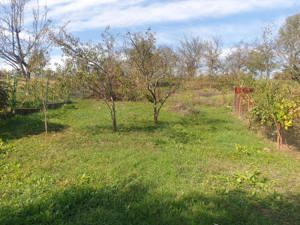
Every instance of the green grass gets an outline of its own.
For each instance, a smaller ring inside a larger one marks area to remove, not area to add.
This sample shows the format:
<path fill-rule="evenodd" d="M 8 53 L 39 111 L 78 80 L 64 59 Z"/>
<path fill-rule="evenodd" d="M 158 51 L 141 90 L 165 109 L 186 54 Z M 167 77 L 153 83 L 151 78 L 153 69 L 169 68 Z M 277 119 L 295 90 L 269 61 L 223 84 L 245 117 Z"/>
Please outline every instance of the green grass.
<path fill-rule="evenodd" d="M 92 100 L 79 100 L 72 105 L 68 105 L 61 109 L 50 111 L 50 134 L 44 135 L 43 128 L 42 115 L 17 116 L 9 120 L 0 122 L 0 134 L 3 139 L 14 145 L 14 149 L 2 156 L 0 160 L 0 224 L 14 225 L 27 224 L 39 225 L 48 224 L 116 224 L 191 225 L 212 224 L 226 225 L 246 224 L 253 225 L 300 224 L 300 162 L 287 153 L 275 150 L 272 143 L 266 141 L 247 130 L 242 123 L 231 115 L 229 109 L 195 105 L 187 93 L 172 101 L 169 105 L 182 102 L 190 108 L 188 116 L 165 108 L 161 113 L 159 126 L 152 125 L 151 105 L 144 103 L 118 103 L 117 107 L 119 132 L 111 133 L 110 118 L 103 103 Z M 264 151 L 266 147 L 272 151 Z"/>

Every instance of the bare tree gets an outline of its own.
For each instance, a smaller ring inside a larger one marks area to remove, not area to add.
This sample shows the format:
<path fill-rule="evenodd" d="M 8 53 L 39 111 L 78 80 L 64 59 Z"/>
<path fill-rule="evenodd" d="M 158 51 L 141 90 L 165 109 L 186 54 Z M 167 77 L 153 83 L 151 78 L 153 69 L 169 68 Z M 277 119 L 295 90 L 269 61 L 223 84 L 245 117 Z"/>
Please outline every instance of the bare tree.
<path fill-rule="evenodd" d="M 203 54 L 205 64 L 207 71 L 208 76 L 210 80 L 210 89 L 215 79 L 215 77 L 222 67 L 222 63 L 220 57 L 222 53 L 222 44 L 221 39 L 220 39 L 216 37 L 211 38 L 213 39 L 204 42 L 204 56 Z"/>
<path fill-rule="evenodd" d="M 224 66 L 225 73 L 232 75 L 236 77 L 245 72 L 246 70 L 246 63 L 248 52 L 248 45 L 242 42 L 239 43 L 232 48 L 231 47 L 230 53 L 226 56 Z"/>
<path fill-rule="evenodd" d="M 60 35 L 51 34 L 51 39 L 59 46 L 60 46 L 66 55 L 74 59 L 81 62 L 81 67 L 77 68 L 85 85 L 95 94 L 100 98 L 103 99 L 108 108 L 109 109 L 112 121 L 112 128 L 114 132 L 117 131 L 116 106 L 116 90 L 119 84 L 120 86 L 119 78 L 122 74 L 120 52 L 117 47 L 115 37 L 106 29 L 102 34 L 102 40 L 96 44 L 88 43 L 83 43 L 78 39 L 69 34 L 65 30 L 61 30 Z"/>
<path fill-rule="evenodd" d="M 50 22 L 47 18 L 47 8 L 41 8 L 38 0 L 31 6 L 35 8 L 32 11 L 32 25 L 26 22 L 25 21 L 26 7 L 32 2 L 29 0 L 4 0 L 0 2 L 0 58 L 15 69 L 21 72 L 26 79 L 30 79 L 31 73 L 28 62 L 33 53 L 42 48 L 46 48 L 50 45 L 46 44 L 47 33 L 49 29 Z"/>
<path fill-rule="evenodd" d="M 194 37 L 189 39 L 187 38 L 180 42 L 180 46 L 178 49 L 178 51 L 180 66 L 182 69 L 182 74 L 186 76 L 193 77 L 197 76 L 197 70 L 200 68 L 201 64 L 201 59 L 203 55 L 204 48 L 203 41 L 198 37 Z"/>
<path fill-rule="evenodd" d="M 276 67 L 277 66 L 276 61 L 276 50 L 275 41 L 272 30 L 270 26 L 267 26 L 263 31 L 262 37 L 261 41 L 257 47 L 262 56 L 264 67 L 265 78 L 270 79 L 271 75 L 273 71 Z"/>
<path fill-rule="evenodd" d="M 149 30 L 143 34 L 141 33 L 128 33 L 129 46 L 127 50 L 128 59 L 132 67 L 138 74 L 138 81 L 145 90 L 148 101 L 152 103 L 153 107 L 153 115 L 154 123 L 157 124 L 160 111 L 168 99 L 177 89 L 179 85 L 179 78 L 174 76 L 175 72 L 175 68 L 177 59 L 175 53 L 171 49 L 166 47 L 162 48 L 158 48 L 156 45 L 156 40 L 153 34 Z"/>

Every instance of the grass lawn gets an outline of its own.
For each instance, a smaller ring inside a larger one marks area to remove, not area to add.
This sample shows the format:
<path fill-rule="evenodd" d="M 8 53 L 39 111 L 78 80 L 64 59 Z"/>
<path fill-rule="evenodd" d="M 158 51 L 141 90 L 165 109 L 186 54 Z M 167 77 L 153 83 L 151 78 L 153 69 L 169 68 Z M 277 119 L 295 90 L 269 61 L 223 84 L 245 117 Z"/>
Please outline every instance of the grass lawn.
<path fill-rule="evenodd" d="M 252 133 L 238 120 L 232 116 L 229 109 L 195 105 L 187 95 L 179 99 L 174 99 L 161 113 L 159 126 L 154 126 L 152 122 L 151 106 L 146 103 L 118 103 L 117 107 L 119 130 L 116 134 L 111 132 L 110 119 L 104 104 L 93 100 L 80 100 L 61 109 L 50 111 L 50 134 L 44 135 L 43 128 L 42 115 L 38 113 L 28 116 L 18 116 L 6 121 L 0 121 L 0 137 L 14 145 L 14 149 L 0 157 L 0 225 L 7 225 L 82 224 L 183 225 L 233 225 L 244 224 L 255 225 L 300 224 L 300 161 L 287 152 L 275 150 L 273 145 Z M 174 112 L 171 105 L 181 101 L 184 103 L 188 113 Z"/>

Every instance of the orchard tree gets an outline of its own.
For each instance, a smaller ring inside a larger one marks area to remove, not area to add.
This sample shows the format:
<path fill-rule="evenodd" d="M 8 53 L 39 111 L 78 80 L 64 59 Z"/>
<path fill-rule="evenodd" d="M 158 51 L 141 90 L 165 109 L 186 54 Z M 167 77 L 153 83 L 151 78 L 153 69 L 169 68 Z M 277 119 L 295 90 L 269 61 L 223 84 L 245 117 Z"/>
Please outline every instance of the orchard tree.
<path fill-rule="evenodd" d="M 42 73 L 47 64 L 49 60 L 48 56 L 46 52 L 44 52 L 44 50 L 36 48 L 37 49 L 34 49 L 28 61 L 28 68 L 30 72 L 31 70 L 31 74 L 37 77 L 40 76 L 42 76 Z"/>
<path fill-rule="evenodd" d="M 21 0 L 4 0 L 0 2 L 0 58 L 13 68 L 21 72 L 25 79 L 30 79 L 31 73 L 29 62 L 30 58 L 34 56 L 37 51 L 45 51 L 50 46 L 47 40 L 47 34 L 49 30 L 50 22 L 47 17 L 47 9 L 40 7 L 38 0 L 37 1 Z M 26 24 L 25 21 L 26 12 L 27 7 L 33 7 L 32 14 L 32 20 L 31 24 Z"/>
<path fill-rule="evenodd" d="M 185 40 L 180 41 L 180 46 L 178 49 L 179 63 L 180 61 L 179 67 L 180 65 L 182 75 L 190 77 L 194 77 L 198 75 L 197 73 L 201 65 L 201 59 L 203 55 L 204 51 L 204 47 L 203 42 L 199 37 L 194 37 L 189 39 L 187 38 L 183 39 Z"/>
<path fill-rule="evenodd" d="M 109 110 L 112 122 L 112 128 L 114 132 L 117 131 L 116 106 L 116 92 L 120 85 L 120 77 L 123 73 L 121 65 L 122 59 L 120 49 L 117 45 L 116 39 L 110 32 L 108 28 L 101 34 L 101 40 L 97 43 L 84 43 L 62 29 L 59 34 L 51 34 L 51 39 L 59 46 L 60 46 L 65 54 L 76 62 L 81 62 L 77 65 L 77 69 L 82 82 L 87 87 L 100 98 L 103 99 L 106 105 Z"/>
<path fill-rule="evenodd" d="M 281 83 L 277 81 L 269 80 L 271 81 L 262 81 L 256 86 L 255 91 L 254 97 L 255 105 L 252 111 L 253 118 L 258 121 L 262 124 L 271 127 L 275 129 L 278 148 L 281 148 L 283 143 L 283 134 L 284 130 L 288 130 L 294 123 L 295 119 L 299 117 L 299 102 L 293 94 L 290 88 Z"/>
<path fill-rule="evenodd" d="M 246 43 L 242 42 L 239 43 L 232 48 L 231 47 L 230 53 L 226 56 L 224 66 L 224 72 L 228 74 L 228 75 L 232 75 L 235 77 L 237 77 L 242 74 L 246 72 L 247 68 L 246 69 L 246 64 L 248 52 L 248 46 Z"/>
<path fill-rule="evenodd" d="M 85 62 L 84 64 L 80 58 L 75 59 L 70 57 L 62 57 L 62 61 L 61 63 L 56 65 L 55 76 L 57 80 L 56 85 L 59 94 L 61 99 L 62 99 L 66 102 L 70 101 L 70 97 L 72 93 L 79 95 L 83 98 L 86 96 L 86 93 L 90 93 L 90 89 L 85 86 L 87 86 L 83 75 L 85 75 L 89 72 Z"/>
<path fill-rule="evenodd" d="M 175 54 L 169 47 L 162 47 L 158 48 L 156 45 L 156 40 L 153 33 L 149 30 L 144 33 L 128 33 L 128 39 L 129 45 L 126 51 L 127 53 L 127 57 L 132 68 L 138 74 L 137 81 L 144 90 L 145 90 L 148 101 L 152 103 L 153 109 L 153 115 L 154 123 L 157 124 L 160 111 L 170 96 L 176 91 L 179 86 L 180 81 L 179 77 L 175 77 L 175 71 L 177 59 Z"/>
<path fill-rule="evenodd" d="M 258 49 L 254 48 L 250 50 L 247 56 L 246 64 L 247 68 L 252 75 L 256 77 L 261 78 L 263 77 L 263 72 L 265 71 L 265 67 L 263 55 L 262 54 Z"/>
<path fill-rule="evenodd" d="M 46 135 L 48 132 L 48 104 L 49 92 L 53 92 L 49 85 L 50 74 L 45 70 L 46 65 L 48 61 L 47 55 L 46 54 L 45 49 L 39 48 L 41 47 L 41 43 L 37 43 L 34 47 L 33 51 L 29 58 L 27 66 L 29 70 L 28 71 L 35 76 L 34 80 L 27 81 L 25 90 L 27 95 L 29 95 L 28 90 L 29 92 L 28 88 L 32 88 L 30 89 L 35 93 L 30 93 L 35 96 L 35 101 L 38 102 L 44 117 L 44 125 Z M 31 87 L 28 86 L 30 85 Z"/>
<path fill-rule="evenodd" d="M 214 77 L 218 72 L 221 67 L 221 62 L 220 57 L 222 53 L 222 40 L 217 37 L 213 37 L 212 40 L 205 41 L 204 44 L 204 58 L 205 64 L 207 68 L 207 72 L 209 76 Z"/>
<path fill-rule="evenodd" d="M 49 121 L 48 114 L 48 100 L 50 89 L 51 88 L 49 84 L 49 77 L 46 77 L 42 76 L 44 77 L 34 78 L 29 80 L 26 84 L 26 88 L 29 92 L 30 96 L 34 98 L 35 103 L 37 103 L 39 107 L 40 107 L 43 114 L 44 126 L 45 132 L 47 135 L 48 131 L 48 119 Z"/>
<path fill-rule="evenodd" d="M 264 28 L 261 40 L 258 44 L 257 49 L 260 53 L 261 54 L 264 66 L 264 71 L 263 71 L 265 79 L 270 79 L 271 77 L 272 72 L 276 69 L 277 65 L 276 60 L 276 48 L 274 36 L 272 30 L 273 29 L 269 26 Z"/>
<path fill-rule="evenodd" d="M 300 13 L 293 16 L 287 18 L 284 25 L 280 28 L 279 32 L 279 36 L 277 42 L 277 49 L 280 57 L 283 62 L 284 71 L 289 73 L 291 75 L 292 79 L 297 81 L 300 82 Z"/>
<path fill-rule="evenodd" d="M 272 73 L 276 67 L 276 51 L 273 34 L 272 33 L 271 27 L 266 27 L 263 31 L 262 38 L 254 43 L 252 47 L 253 48 L 249 50 L 248 55 L 246 62 L 247 67 L 250 72 L 258 77 L 268 79 L 270 79 Z"/>
<path fill-rule="evenodd" d="M 66 103 L 70 102 L 70 100 L 71 92 L 74 87 L 74 77 L 67 76 L 63 75 L 56 77 L 55 86 L 55 91 L 57 94 L 59 99 Z"/>

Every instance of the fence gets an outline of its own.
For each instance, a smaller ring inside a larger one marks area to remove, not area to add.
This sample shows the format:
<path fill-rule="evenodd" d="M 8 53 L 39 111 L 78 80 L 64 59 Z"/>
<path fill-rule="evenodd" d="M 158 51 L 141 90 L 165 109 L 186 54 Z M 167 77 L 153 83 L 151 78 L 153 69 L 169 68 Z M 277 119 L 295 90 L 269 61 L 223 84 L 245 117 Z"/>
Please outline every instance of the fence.
<path fill-rule="evenodd" d="M 234 104 L 233 109 L 236 114 L 241 117 L 242 116 L 246 113 L 250 111 L 254 104 L 252 99 L 251 96 L 254 90 L 253 88 L 245 87 L 235 87 L 234 90 Z"/>

